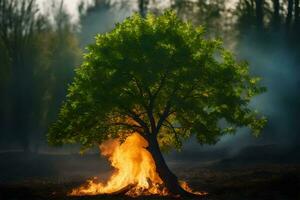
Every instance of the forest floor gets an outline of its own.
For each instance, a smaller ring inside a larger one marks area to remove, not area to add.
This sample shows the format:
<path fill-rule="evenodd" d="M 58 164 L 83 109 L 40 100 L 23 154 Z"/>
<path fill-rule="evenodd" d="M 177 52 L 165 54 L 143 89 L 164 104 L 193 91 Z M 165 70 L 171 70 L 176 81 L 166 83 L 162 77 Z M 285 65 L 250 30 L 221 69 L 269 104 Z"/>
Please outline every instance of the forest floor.
<path fill-rule="evenodd" d="M 200 164 L 196 162 L 169 162 L 170 166 L 180 179 L 188 182 L 191 187 L 196 191 L 204 191 L 209 194 L 198 199 L 217 200 L 296 200 L 300 199 L 300 163 L 296 162 L 285 163 L 271 162 L 253 162 L 249 163 L 245 162 L 240 158 L 225 159 L 212 162 L 206 165 Z M 30 156 L 31 160 L 15 153 L 0 155 L 0 200 L 22 200 L 24 199 L 37 200 L 107 200 L 116 199 L 129 200 L 133 198 L 124 195 L 114 196 L 108 195 L 77 197 L 68 196 L 67 194 L 71 189 L 80 185 L 85 182 L 88 177 L 92 177 L 98 170 L 104 173 L 98 175 L 103 178 L 107 178 L 110 169 L 106 166 L 105 161 L 94 155 L 89 155 L 84 157 L 70 156 L 62 156 L 58 158 L 57 156 Z M 133 199 L 141 200 L 172 199 L 171 197 L 144 196 Z"/>

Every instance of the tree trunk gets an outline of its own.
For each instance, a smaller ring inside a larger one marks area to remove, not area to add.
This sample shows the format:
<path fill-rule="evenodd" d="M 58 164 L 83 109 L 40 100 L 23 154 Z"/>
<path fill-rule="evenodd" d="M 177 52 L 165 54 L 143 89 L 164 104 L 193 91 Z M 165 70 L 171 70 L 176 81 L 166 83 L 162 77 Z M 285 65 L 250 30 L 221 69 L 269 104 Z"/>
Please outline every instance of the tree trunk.
<path fill-rule="evenodd" d="M 149 3 L 149 0 L 139 0 L 138 5 L 139 3 L 138 8 L 139 6 L 139 12 L 142 17 L 145 17 L 147 12 L 147 8 Z"/>
<path fill-rule="evenodd" d="M 255 2 L 256 8 L 255 13 L 256 11 L 256 19 L 257 29 L 260 30 L 263 28 L 263 8 L 264 0 L 256 0 Z"/>
<path fill-rule="evenodd" d="M 164 183 L 169 192 L 174 195 L 187 196 L 189 196 L 194 195 L 186 191 L 180 186 L 177 178 L 175 174 L 174 175 L 168 167 L 164 159 L 160 150 L 159 145 L 157 139 L 153 137 L 154 138 L 149 139 L 148 141 L 149 145 L 147 149 L 151 154 L 153 158 L 156 165 L 156 170 L 158 174 Z"/>
<path fill-rule="evenodd" d="M 300 9 L 299 0 L 295 0 L 294 7 L 295 7 L 294 10 L 295 14 L 294 12 L 294 26 L 297 31 L 299 29 L 300 15 Z"/>
<path fill-rule="evenodd" d="M 286 22 L 287 30 L 289 31 L 293 15 L 293 7 L 294 1 L 292 0 L 288 0 L 288 6 L 287 11 Z"/>
<path fill-rule="evenodd" d="M 273 0 L 273 11 L 274 9 L 273 14 L 273 27 L 276 31 L 277 30 L 280 24 L 280 4 L 279 0 Z"/>

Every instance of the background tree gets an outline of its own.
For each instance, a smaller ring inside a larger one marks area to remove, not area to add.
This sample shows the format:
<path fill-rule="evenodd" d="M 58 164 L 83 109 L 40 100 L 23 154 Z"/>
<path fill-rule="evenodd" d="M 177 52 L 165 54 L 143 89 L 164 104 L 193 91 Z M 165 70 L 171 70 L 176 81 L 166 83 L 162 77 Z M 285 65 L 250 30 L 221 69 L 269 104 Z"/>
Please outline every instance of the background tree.
<path fill-rule="evenodd" d="M 57 111 L 61 102 L 65 95 L 67 84 L 73 75 L 73 69 L 79 56 L 79 47 L 76 36 L 75 28 L 73 28 L 68 17 L 62 6 L 63 0 L 60 7 L 53 9 L 54 20 L 40 12 L 36 0 L 0 0 L 0 74 L 0 88 L 1 96 L 0 117 L 1 141 L 15 141 L 20 144 L 24 151 L 29 151 L 32 138 L 36 141 L 40 142 L 45 140 L 45 129 Z"/>
<path fill-rule="evenodd" d="M 297 27 L 295 28 L 299 28 L 298 25 L 299 27 L 300 15 L 300 9 L 299 0 L 295 0 L 294 7 L 294 14 L 295 18 L 294 22 L 295 20 L 294 25 Z"/>
<path fill-rule="evenodd" d="M 272 1 L 273 5 L 273 13 L 272 22 L 274 30 L 278 30 L 279 26 L 281 22 L 280 13 L 280 4 L 279 0 L 274 0 Z"/>
<path fill-rule="evenodd" d="M 141 16 L 145 17 L 148 9 L 149 0 L 138 0 L 138 4 L 139 12 L 141 15 Z"/>
<path fill-rule="evenodd" d="M 8 62 L 2 63 L 5 67 L 3 68 L 9 68 L 11 74 L 6 94 L 9 96 L 11 103 L 10 119 L 8 120 L 10 123 L 10 127 L 15 134 L 24 149 L 28 151 L 29 136 L 31 128 L 29 122 L 32 118 L 33 97 L 32 88 L 34 87 L 33 80 L 33 70 L 32 65 L 34 65 L 34 55 L 37 49 L 34 42 L 35 33 L 41 29 L 42 29 L 42 23 L 43 17 L 37 13 L 38 10 L 34 0 L 24 0 L 20 1 L 14 0 L 9 1 L 7 0 L 0 0 L 0 38 L 4 56 L 5 55 Z"/>
<path fill-rule="evenodd" d="M 189 23 L 181 22 L 173 12 L 167 12 L 158 18 L 149 14 L 145 20 L 139 15 L 135 15 L 117 26 L 112 32 L 101 35 L 97 35 L 95 44 L 91 45 L 83 63 L 76 71 L 76 75 L 73 83 L 69 88 L 67 99 L 61 109 L 57 122 L 52 126 L 48 135 L 49 142 L 56 145 L 79 142 L 85 147 L 90 147 L 111 138 L 123 138 L 134 132 L 141 134 L 150 144 L 147 148 L 152 155 L 157 167 L 157 172 L 164 182 L 169 191 L 174 194 L 184 194 L 183 189 L 179 186 L 177 178 L 169 169 L 161 153 L 160 147 L 181 147 L 182 141 L 194 135 L 200 143 L 215 144 L 222 135 L 229 133 L 233 133 L 237 127 L 246 126 L 250 127 L 257 135 L 265 123 L 265 119 L 261 117 L 248 106 L 251 97 L 264 91 L 264 88 L 257 85 L 259 79 L 249 75 L 247 62 L 236 62 L 231 54 L 224 49 L 220 41 L 205 39 L 202 27 L 195 28 Z"/>
<path fill-rule="evenodd" d="M 292 0 L 288 0 L 287 11 L 286 19 L 286 23 L 287 29 L 289 29 L 292 21 L 293 15 L 294 6 L 292 5 L 294 5 L 294 1 Z"/>
<path fill-rule="evenodd" d="M 207 1 L 209 0 L 188 1 L 190 0 L 171 0 L 171 8 L 175 10 L 178 16 L 183 19 L 188 20 L 197 25 L 203 25 L 206 29 L 208 34 L 215 35 L 213 36 L 219 35 L 225 31 L 222 29 L 225 25 L 224 20 L 228 20 L 224 14 L 225 10 L 225 5 L 227 1 L 215 0 Z"/>
<path fill-rule="evenodd" d="M 237 27 L 236 28 L 241 31 L 241 34 L 244 35 L 248 34 L 250 30 L 250 34 L 256 33 L 258 32 L 262 32 L 266 25 L 265 22 L 270 20 L 266 20 L 267 16 L 266 17 L 266 13 L 269 13 L 270 8 L 270 4 L 267 3 L 263 0 L 242 0 L 237 3 L 237 7 L 234 11 L 234 15 L 237 16 L 237 24 L 236 22 Z"/>
<path fill-rule="evenodd" d="M 64 100 L 66 94 L 67 86 L 71 81 L 74 75 L 74 67 L 79 63 L 81 52 L 77 35 L 77 27 L 70 22 L 70 17 L 64 9 L 63 5 L 64 5 L 62 0 L 58 6 L 52 5 L 53 23 L 47 26 L 47 30 L 41 32 L 40 31 L 36 40 L 39 46 L 39 53 L 36 54 L 37 58 L 36 57 L 37 62 L 35 66 L 35 83 L 39 83 L 35 89 L 35 104 L 36 110 L 35 114 L 36 128 L 34 131 L 35 148 L 38 148 L 39 144 L 40 143 L 44 144 L 45 138 L 45 133 L 48 125 L 55 119 L 62 101 Z"/>

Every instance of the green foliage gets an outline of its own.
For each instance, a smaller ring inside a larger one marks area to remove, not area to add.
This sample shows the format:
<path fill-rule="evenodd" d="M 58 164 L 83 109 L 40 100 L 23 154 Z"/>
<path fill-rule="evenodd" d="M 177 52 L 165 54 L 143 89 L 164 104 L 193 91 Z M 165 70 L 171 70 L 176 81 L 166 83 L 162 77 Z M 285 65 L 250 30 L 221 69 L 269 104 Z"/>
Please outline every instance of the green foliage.
<path fill-rule="evenodd" d="M 200 143 L 214 144 L 223 134 L 234 133 L 237 127 L 248 126 L 254 134 L 258 134 L 267 120 L 260 116 L 248 106 L 252 97 L 266 90 L 258 85 L 259 78 L 250 76 L 247 62 L 237 62 L 232 54 L 224 49 L 220 40 L 205 38 L 203 27 L 194 27 L 190 23 L 179 20 L 173 12 L 167 12 L 157 18 L 151 14 L 144 18 L 137 14 L 116 25 L 115 29 L 108 33 L 97 35 L 95 44 L 89 46 L 82 65 L 76 69 L 76 75 L 73 82 L 69 88 L 67 98 L 62 107 L 57 121 L 50 129 L 48 137 L 50 143 L 56 145 L 79 142 L 85 147 L 89 147 L 96 143 L 100 143 L 108 138 L 125 137 L 132 132 L 137 131 L 148 139 L 153 136 L 157 137 L 161 147 L 175 147 L 180 148 L 182 141 L 194 134 Z"/>

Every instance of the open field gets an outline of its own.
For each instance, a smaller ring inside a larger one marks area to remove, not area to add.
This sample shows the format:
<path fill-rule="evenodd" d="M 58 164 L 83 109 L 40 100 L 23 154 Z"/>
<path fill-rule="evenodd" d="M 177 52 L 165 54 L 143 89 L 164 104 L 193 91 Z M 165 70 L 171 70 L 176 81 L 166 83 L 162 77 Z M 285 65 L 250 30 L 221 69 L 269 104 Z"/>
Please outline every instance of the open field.
<path fill-rule="evenodd" d="M 249 199 L 265 200 L 269 199 L 276 200 L 299 199 L 300 195 L 300 165 L 288 165 L 284 166 L 270 165 L 262 166 L 239 169 L 226 169 L 222 170 L 218 169 L 201 169 L 193 168 L 182 170 L 178 169 L 177 174 L 189 182 L 192 188 L 201 191 L 206 191 L 210 194 L 202 199 L 230 199 L 234 200 L 237 199 L 245 200 Z M 2 184 L 0 186 L 1 199 L 21 199 L 43 200 L 54 199 L 104 199 L 130 199 L 129 197 L 119 196 L 107 196 L 85 197 L 70 197 L 66 196 L 67 192 L 72 188 L 81 184 L 81 182 L 67 182 L 43 181 L 36 179 L 30 181 L 26 181 L 18 183 Z M 167 198 L 153 197 L 142 198 L 143 199 L 165 199 Z"/>
<path fill-rule="evenodd" d="M 198 191 L 207 191 L 209 194 L 201 199 L 216 200 L 294 200 L 300 199 L 300 164 L 297 162 L 291 162 L 288 164 L 279 163 L 274 157 L 275 161 L 259 162 L 250 164 L 242 161 L 243 156 L 239 156 L 234 158 L 218 160 L 204 166 L 200 161 L 193 164 L 185 160 L 174 162 L 169 161 L 170 166 L 180 179 L 188 182 L 192 188 Z M 0 195 L 0 200 L 20 200 L 24 199 L 39 200 L 57 200 L 98 199 L 102 200 L 111 199 L 131 199 L 130 197 L 122 196 L 100 196 L 72 197 L 66 195 L 71 189 L 84 183 L 87 178 L 96 175 L 106 179 L 111 171 L 106 162 L 97 155 L 92 155 L 80 156 L 76 155 L 52 156 L 38 155 L 26 157 L 15 154 L 1 154 Z M 140 197 L 135 199 L 170 199 L 165 197 Z"/>

